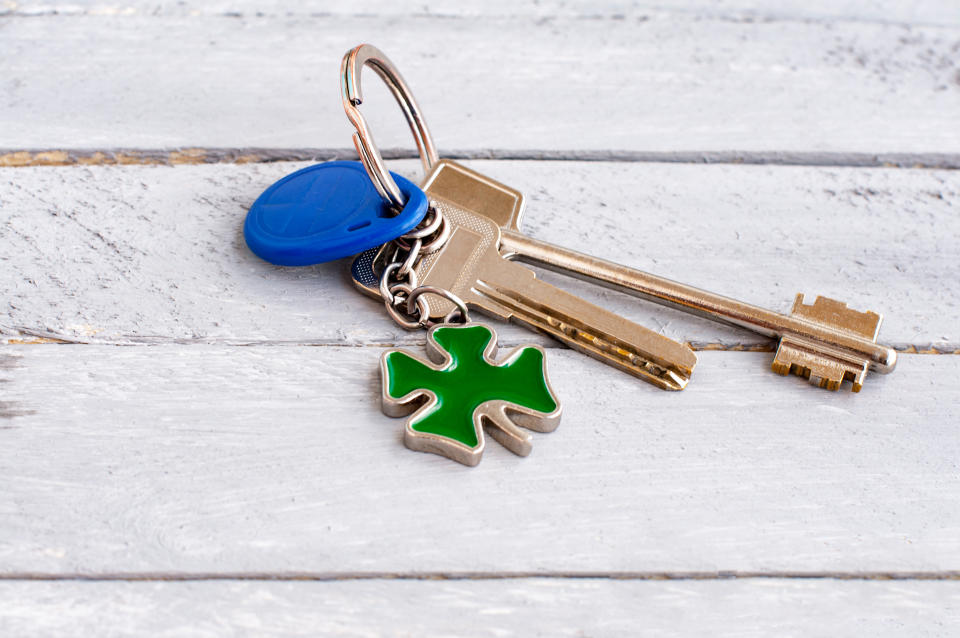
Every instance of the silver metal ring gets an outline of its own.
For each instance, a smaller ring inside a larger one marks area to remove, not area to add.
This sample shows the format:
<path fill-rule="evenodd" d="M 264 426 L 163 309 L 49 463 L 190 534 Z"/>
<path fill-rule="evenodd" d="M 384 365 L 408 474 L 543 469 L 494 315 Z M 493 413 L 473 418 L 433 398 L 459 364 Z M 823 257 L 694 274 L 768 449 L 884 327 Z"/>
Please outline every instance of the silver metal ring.
<path fill-rule="evenodd" d="M 431 206 L 428 209 L 427 215 L 418 227 L 412 231 L 402 235 L 399 239 L 407 240 L 422 239 L 427 237 L 435 232 L 440 226 L 444 222 L 444 218 L 435 207 Z M 429 219 L 429 222 L 425 224 L 423 223 Z"/>
<path fill-rule="evenodd" d="M 428 226 L 434 227 L 433 238 L 420 246 L 420 254 L 424 255 L 433 253 L 443 247 L 451 234 L 451 230 L 446 218 L 442 214 L 438 214 L 439 225 L 432 220 Z M 394 240 L 394 244 L 403 250 L 408 251 L 412 250 L 412 244 L 408 241 L 413 238 L 412 233 L 400 237 Z M 417 235 L 422 234 L 418 232 Z"/>
<path fill-rule="evenodd" d="M 422 327 L 426 327 L 429 320 L 430 313 L 430 309 L 426 299 L 421 296 L 418 297 L 414 307 L 409 303 L 410 297 L 413 293 L 413 289 L 410 285 L 403 283 L 390 285 L 389 292 L 391 298 L 395 299 L 399 297 L 398 292 L 402 292 L 407 294 L 407 301 L 406 305 L 408 310 L 406 317 L 402 314 L 398 306 L 385 300 L 385 306 L 392 319 L 402 327 L 409 330 L 414 330 Z M 417 313 L 416 316 L 412 310 L 415 306 Z M 415 317 L 415 319 L 411 319 L 407 317 Z"/>
<path fill-rule="evenodd" d="M 435 237 L 427 243 L 422 245 L 420 251 L 422 255 L 432 254 L 442 248 L 446 243 L 451 233 L 451 229 L 446 217 L 441 216 L 441 226 Z"/>
<path fill-rule="evenodd" d="M 425 171 L 429 174 L 439 159 L 433 140 L 426 125 L 419 107 L 411 91 L 396 68 L 380 50 L 370 44 L 362 44 L 345 53 L 341 67 L 341 93 L 343 105 L 348 118 L 356 129 L 353 139 L 362 163 L 381 196 L 397 210 L 402 209 L 405 203 L 405 198 L 386 168 L 366 121 L 358 108 L 362 101 L 360 78 L 363 66 L 370 65 L 384 81 L 403 111 L 415 140 Z"/>
<path fill-rule="evenodd" d="M 419 306 L 419 302 L 425 294 L 434 294 L 443 297 L 450 301 L 456 306 L 454 310 L 447 314 L 444 318 L 443 323 L 452 323 L 458 312 L 462 323 L 469 323 L 469 312 L 465 303 L 461 298 L 448 290 L 433 286 L 426 285 L 413 288 L 406 300 L 407 312 L 409 315 L 413 314 L 414 303 Z M 420 314 L 426 317 L 425 327 L 436 324 L 429 319 L 429 314 Z"/>

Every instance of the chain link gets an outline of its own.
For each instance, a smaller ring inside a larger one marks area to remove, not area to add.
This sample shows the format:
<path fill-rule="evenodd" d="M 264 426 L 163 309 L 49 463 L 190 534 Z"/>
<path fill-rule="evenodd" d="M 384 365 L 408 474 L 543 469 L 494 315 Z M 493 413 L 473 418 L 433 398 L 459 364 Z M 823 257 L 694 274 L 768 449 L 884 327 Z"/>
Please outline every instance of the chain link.
<path fill-rule="evenodd" d="M 427 214 L 415 229 L 392 241 L 394 248 L 390 263 L 383 270 L 379 284 L 379 291 L 389 315 L 400 325 L 406 329 L 429 328 L 440 323 L 465 323 L 469 321 L 468 309 L 462 299 L 448 290 L 432 286 L 419 286 L 415 268 L 423 256 L 431 254 L 441 249 L 450 237 L 450 227 L 435 201 L 431 201 Z M 429 304 L 426 298 L 427 294 L 437 295 L 451 301 L 456 307 L 439 322 L 432 320 Z"/>
<path fill-rule="evenodd" d="M 428 313 L 424 327 L 431 327 L 440 323 L 444 324 L 453 323 L 465 323 L 469 322 L 469 312 L 464 301 L 459 297 L 448 290 L 434 286 L 424 285 L 414 288 L 409 294 L 407 300 L 407 313 L 412 314 L 416 304 L 417 305 L 424 299 L 423 295 L 428 294 L 432 294 L 443 297 L 452 302 L 456 307 L 445 316 L 441 322 L 435 322 L 429 319 Z M 421 317 L 425 315 L 421 312 Z"/>

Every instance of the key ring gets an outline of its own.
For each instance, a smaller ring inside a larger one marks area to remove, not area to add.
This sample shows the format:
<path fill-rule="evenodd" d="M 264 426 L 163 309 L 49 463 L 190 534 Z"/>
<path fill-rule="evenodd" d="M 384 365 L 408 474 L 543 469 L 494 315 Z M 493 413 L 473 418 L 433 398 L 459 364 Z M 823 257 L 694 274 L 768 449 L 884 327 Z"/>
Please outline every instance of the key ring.
<path fill-rule="evenodd" d="M 401 210 L 406 202 L 396 183 L 387 170 L 365 119 L 358 108 L 362 101 L 362 93 L 360 84 L 361 70 L 366 65 L 370 65 L 386 84 L 403 111 L 415 140 L 425 171 L 429 174 L 439 159 L 434 143 L 415 99 L 409 88 L 396 68 L 379 49 L 369 44 L 362 44 L 345 53 L 341 67 L 341 88 L 342 102 L 347 116 L 356 129 L 353 139 L 361 161 L 381 197 L 397 210 Z"/>

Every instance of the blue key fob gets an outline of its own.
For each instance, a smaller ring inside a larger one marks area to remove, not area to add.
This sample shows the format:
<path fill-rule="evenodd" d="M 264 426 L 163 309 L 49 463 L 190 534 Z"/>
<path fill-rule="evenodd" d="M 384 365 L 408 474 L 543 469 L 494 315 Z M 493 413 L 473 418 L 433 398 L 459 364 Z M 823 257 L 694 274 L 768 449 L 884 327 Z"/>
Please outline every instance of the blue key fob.
<path fill-rule="evenodd" d="M 271 263 L 286 266 L 311 265 L 354 255 L 392 240 L 414 229 L 427 213 L 428 200 L 424 192 L 409 180 L 391 172 L 407 201 L 402 211 L 397 215 L 379 195 L 361 163 L 356 161 L 334 161 L 311 166 L 284 177 L 262 193 L 250 208 L 244 224 L 244 236 L 249 247 L 259 257 Z"/>

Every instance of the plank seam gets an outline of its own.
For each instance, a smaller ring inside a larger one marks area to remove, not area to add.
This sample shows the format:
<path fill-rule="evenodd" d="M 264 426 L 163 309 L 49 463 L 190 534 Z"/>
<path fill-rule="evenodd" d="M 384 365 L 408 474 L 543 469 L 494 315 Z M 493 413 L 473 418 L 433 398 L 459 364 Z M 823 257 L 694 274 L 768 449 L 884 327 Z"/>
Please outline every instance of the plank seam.
<path fill-rule="evenodd" d="M 343 341 L 294 341 L 272 340 L 252 341 L 236 339 L 196 338 L 187 339 L 160 337 L 126 337 L 121 340 L 85 340 L 73 337 L 60 336 L 40 331 L 3 329 L 0 325 L 0 345 L 78 345 L 132 347 L 142 347 L 172 345 L 192 346 L 197 345 L 210 345 L 230 347 L 294 347 L 373 348 L 414 347 L 426 345 L 424 340 L 362 343 Z M 688 341 L 684 344 L 697 351 L 772 353 L 776 350 L 772 343 L 743 342 L 729 343 Z M 898 353 L 926 355 L 960 355 L 960 344 L 912 344 L 895 343 L 890 344 Z M 552 349 L 569 349 L 566 345 L 556 342 L 544 342 L 541 347 Z M 518 344 L 506 339 L 501 345 L 506 347 Z"/>
<path fill-rule="evenodd" d="M 441 152 L 442 157 L 458 160 L 568 161 L 589 162 L 715 164 L 880 168 L 960 169 L 960 154 L 931 152 L 911 153 L 891 152 L 869 153 L 858 152 L 780 151 L 666 151 L 510 149 L 446 149 Z M 114 149 L 0 149 L 0 168 L 45 166 L 102 165 L 181 165 L 266 163 L 288 161 L 323 161 L 358 158 L 353 148 L 217 148 L 185 147 L 174 149 L 118 148 Z M 385 159 L 410 159 L 418 157 L 415 150 L 394 148 L 381 151 Z"/>
<path fill-rule="evenodd" d="M 651 581 L 701 581 L 758 579 L 796 580 L 885 581 L 960 581 L 960 570 L 933 571 L 880 571 L 858 572 L 832 571 L 627 571 L 623 572 L 581 571 L 532 572 L 528 571 L 506 572 L 437 571 L 421 572 L 288 572 L 278 573 L 254 572 L 192 573 L 122 572 L 82 574 L 13 573 L 0 575 L 0 581 L 118 581 L 151 582 L 243 581 L 300 581 L 323 582 L 385 580 L 419 581 L 424 580 L 526 580 L 543 579 Z"/>

